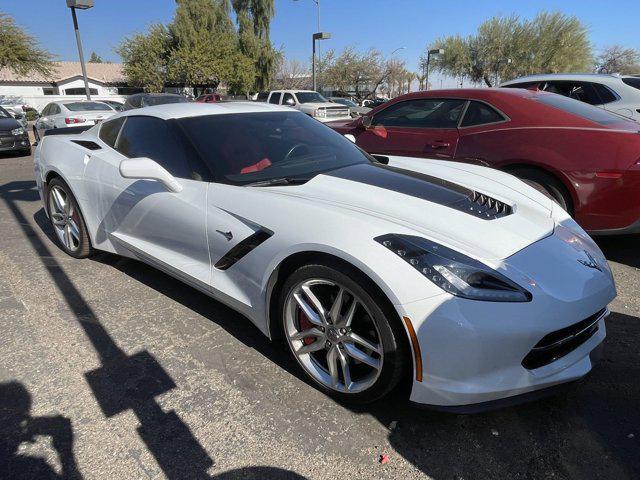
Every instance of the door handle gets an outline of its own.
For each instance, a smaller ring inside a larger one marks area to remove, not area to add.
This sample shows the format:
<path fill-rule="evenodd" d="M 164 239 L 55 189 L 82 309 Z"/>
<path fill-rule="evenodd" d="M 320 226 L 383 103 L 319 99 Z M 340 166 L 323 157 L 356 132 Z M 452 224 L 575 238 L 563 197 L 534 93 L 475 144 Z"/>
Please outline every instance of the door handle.
<path fill-rule="evenodd" d="M 216 230 L 217 233 L 219 233 L 225 237 L 228 241 L 232 240 L 233 236 L 232 232 L 231 231 L 225 232 L 220 230 Z"/>
<path fill-rule="evenodd" d="M 440 140 L 437 140 L 439 141 L 434 141 L 430 146 L 435 149 L 442 149 L 450 147 L 451 143 Z"/>

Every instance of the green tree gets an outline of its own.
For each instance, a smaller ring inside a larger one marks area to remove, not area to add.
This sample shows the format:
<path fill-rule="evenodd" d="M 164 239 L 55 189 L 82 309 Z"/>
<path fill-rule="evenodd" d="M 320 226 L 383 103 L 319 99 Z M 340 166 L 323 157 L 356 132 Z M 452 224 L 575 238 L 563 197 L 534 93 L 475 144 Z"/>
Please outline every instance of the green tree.
<path fill-rule="evenodd" d="M 0 68 L 8 68 L 16 73 L 20 75 L 25 75 L 30 72 L 37 72 L 48 77 L 52 71 L 52 55 L 48 52 L 40 47 L 36 39 L 31 36 L 18 26 L 10 16 L 0 13 Z"/>
<path fill-rule="evenodd" d="M 458 35 L 442 38 L 430 45 L 429 49 L 440 48 L 445 50 L 445 54 L 431 58 L 431 68 L 457 78 L 465 78 L 477 83 L 483 82 L 488 86 L 493 86 L 497 79 L 506 80 L 520 76 L 538 73 L 551 73 L 587 71 L 592 63 L 592 50 L 586 27 L 575 16 L 567 16 L 561 13 L 550 13 L 544 12 L 539 14 L 532 20 L 521 20 L 518 16 L 502 17 L 495 17 L 481 24 L 476 34 L 465 38 Z M 421 58 L 421 67 L 426 67 L 426 51 Z"/>
<path fill-rule="evenodd" d="M 625 48 L 619 45 L 614 45 L 604 49 L 598 57 L 596 61 L 596 73 L 606 73 L 611 74 L 615 73 L 626 74 L 636 74 L 640 73 L 640 51 L 630 48 Z"/>
<path fill-rule="evenodd" d="M 334 50 L 329 50 L 320 60 L 317 65 L 317 71 L 321 72 L 319 76 L 321 84 L 327 88 L 343 91 L 353 92 L 355 97 L 359 99 L 366 98 L 375 94 L 376 90 L 386 81 L 392 70 L 392 64 L 385 60 L 381 52 L 375 49 L 371 49 L 365 52 L 359 52 L 352 46 L 348 46 L 337 57 Z"/>
<path fill-rule="evenodd" d="M 237 18 L 240 49 L 242 53 L 253 61 L 255 70 L 255 89 L 259 91 L 267 88 L 271 81 L 277 67 L 278 53 L 273 47 L 270 41 L 270 22 L 274 15 L 274 0 L 232 0 L 233 8 Z"/>
<path fill-rule="evenodd" d="M 91 63 L 103 63 L 103 61 L 101 57 L 95 52 L 91 52 L 90 58 L 89 58 L 88 62 Z"/>
<path fill-rule="evenodd" d="M 167 73 L 168 53 L 171 39 L 167 28 L 159 23 L 151 26 L 146 34 L 136 34 L 129 38 L 125 38 L 116 50 L 123 60 L 123 70 L 130 83 L 135 86 L 141 87 L 150 92 L 161 92 L 167 80 Z"/>

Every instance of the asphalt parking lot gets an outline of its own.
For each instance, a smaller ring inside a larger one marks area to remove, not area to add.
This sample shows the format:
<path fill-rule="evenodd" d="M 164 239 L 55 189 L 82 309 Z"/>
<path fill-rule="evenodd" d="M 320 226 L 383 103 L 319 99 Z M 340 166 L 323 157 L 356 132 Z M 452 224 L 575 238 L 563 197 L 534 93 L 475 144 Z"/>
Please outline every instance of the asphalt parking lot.
<path fill-rule="evenodd" d="M 88 260 L 74 260 L 56 247 L 33 181 L 32 158 L 0 156 L 0 478 L 81 478 L 90 479 L 187 478 L 242 479 L 413 478 L 458 479 L 510 478 L 599 479 L 640 478 L 640 270 L 640 237 L 607 238 L 599 241 L 613 268 L 620 294 L 611 306 L 604 358 L 590 376 L 566 393 L 542 401 L 489 413 L 463 417 L 409 407 L 402 392 L 358 411 L 335 403 L 307 384 L 280 345 L 273 345 L 242 316 L 166 275 L 137 262 L 103 254 Z M 388 455 L 388 463 L 380 464 L 380 455 Z"/>

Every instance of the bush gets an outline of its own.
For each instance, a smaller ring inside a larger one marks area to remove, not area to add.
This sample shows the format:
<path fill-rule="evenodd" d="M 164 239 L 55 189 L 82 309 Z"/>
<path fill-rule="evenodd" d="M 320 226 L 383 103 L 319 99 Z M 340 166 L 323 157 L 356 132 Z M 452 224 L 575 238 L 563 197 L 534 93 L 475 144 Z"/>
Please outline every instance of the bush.
<path fill-rule="evenodd" d="M 32 121 L 36 120 L 37 116 L 37 112 L 36 110 L 31 108 L 27 110 L 25 115 L 27 121 Z"/>

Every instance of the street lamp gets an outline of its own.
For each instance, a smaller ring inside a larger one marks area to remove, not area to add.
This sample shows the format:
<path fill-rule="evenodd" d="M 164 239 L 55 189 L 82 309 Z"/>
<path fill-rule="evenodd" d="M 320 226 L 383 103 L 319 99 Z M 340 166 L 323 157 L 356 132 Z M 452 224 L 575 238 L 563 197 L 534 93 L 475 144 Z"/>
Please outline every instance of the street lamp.
<path fill-rule="evenodd" d="M 317 90 L 316 67 L 316 40 L 325 40 L 331 38 L 331 34 L 327 32 L 317 32 L 312 35 L 312 76 L 313 90 L 315 91 Z"/>
<path fill-rule="evenodd" d="M 423 71 L 423 75 L 425 78 L 425 90 L 428 90 L 428 85 L 429 85 L 428 81 L 429 75 L 429 68 L 431 55 L 441 55 L 445 53 L 444 49 L 432 49 L 428 51 L 426 66 L 426 74 L 424 70 Z"/>
<path fill-rule="evenodd" d="M 312 76 L 313 88 L 314 92 L 317 88 L 316 75 L 315 71 L 316 69 L 316 40 L 322 40 L 331 38 L 331 33 L 321 32 L 320 25 L 320 0 L 313 0 L 317 7 L 317 33 L 313 34 L 312 41 L 313 39 L 312 53 L 313 51 L 312 62 Z M 320 50 L 318 46 L 318 56 L 320 56 Z M 293 0 L 298 1 L 300 0 Z"/>
<path fill-rule="evenodd" d="M 79 29 L 75 10 L 78 9 L 86 10 L 94 6 L 93 0 L 66 0 L 66 4 L 71 10 L 74 27 L 82 72 L 87 100 L 91 100 L 90 92 L 84 59 Z"/>
<path fill-rule="evenodd" d="M 399 47 L 392 51 L 390 55 L 391 57 L 398 51 L 406 49 L 406 47 L 404 46 L 400 47 Z"/>

